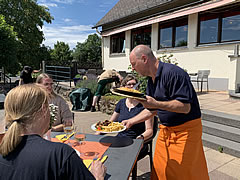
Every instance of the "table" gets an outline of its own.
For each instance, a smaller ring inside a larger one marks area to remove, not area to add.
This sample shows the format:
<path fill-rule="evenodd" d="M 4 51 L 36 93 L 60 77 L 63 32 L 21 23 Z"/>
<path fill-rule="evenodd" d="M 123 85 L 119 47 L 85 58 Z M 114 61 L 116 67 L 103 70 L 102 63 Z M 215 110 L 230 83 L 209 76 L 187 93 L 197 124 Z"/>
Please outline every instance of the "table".
<path fill-rule="evenodd" d="M 105 136 L 100 135 L 86 134 L 86 141 L 93 141 L 107 143 L 111 143 L 111 145 L 104 154 L 104 155 L 108 155 L 108 158 L 104 164 L 107 168 L 107 173 L 105 179 L 108 180 L 126 180 L 128 179 L 136 161 L 142 145 L 143 144 L 143 140 L 141 139 L 121 138 L 113 136 L 109 136 L 105 135 Z M 63 134 L 62 133 L 56 132 L 52 132 L 52 137 L 54 137 L 59 134 Z"/>

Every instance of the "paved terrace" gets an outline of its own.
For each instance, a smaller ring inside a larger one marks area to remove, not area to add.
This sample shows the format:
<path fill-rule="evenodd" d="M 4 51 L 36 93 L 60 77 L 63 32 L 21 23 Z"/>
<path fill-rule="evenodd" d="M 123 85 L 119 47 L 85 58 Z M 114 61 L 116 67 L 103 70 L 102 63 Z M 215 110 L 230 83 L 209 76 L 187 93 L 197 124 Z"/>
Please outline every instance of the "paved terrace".
<path fill-rule="evenodd" d="M 240 180 L 240 159 L 230 155 L 223 153 L 217 151 L 206 147 L 204 147 L 205 156 L 206 156 L 209 174 L 211 180 Z M 206 109 L 229 114 L 240 115 L 240 99 L 229 98 L 228 93 L 226 92 L 222 92 L 210 91 L 212 92 L 198 94 L 198 96 L 201 107 L 202 110 Z M 98 121 L 102 120 L 109 119 L 109 115 L 98 112 L 93 112 L 87 111 L 89 112 L 75 112 L 75 123 L 79 126 L 83 126 L 87 133 L 95 133 L 90 129 L 90 125 Z M 149 158 L 148 156 L 138 162 L 138 179 L 149 179 L 150 172 L 149 163 Z M 0 110 L 0 119 L 2 119 L 4 115 L 4 110 Z M 69 105 L 71 109 L 71 104 L 69 104 Z"/>

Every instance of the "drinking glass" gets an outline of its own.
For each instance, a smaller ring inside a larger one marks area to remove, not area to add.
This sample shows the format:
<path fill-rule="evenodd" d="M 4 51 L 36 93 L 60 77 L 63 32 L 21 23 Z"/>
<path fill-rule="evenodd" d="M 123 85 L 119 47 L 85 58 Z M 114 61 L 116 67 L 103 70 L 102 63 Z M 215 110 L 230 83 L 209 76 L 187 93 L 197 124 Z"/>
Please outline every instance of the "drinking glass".
<path fill-rule="evenodd" d="M 73 130 L 74 130 L 73 126 L 73 122 L 71 120 L 68 120 L 64 121 L 64 125 L 63 123 L 64 129 L 65 134 L 66 132 L 67 137 L 72 134 Z"/>
<path fill-rule="evenodd" d="M 76 145 L 78 145 L 80 149 L 80 158 L 83 154 L 83 150 L 82 147 L 85 143 L 84 142 L 86 138 L 85 134 L 84 134 L 82 129 L 84 128 L 77 126 L 76 125 L 74 129 L 75 131 L 74 138 L 76 142 L 75 146 Z"/>
<path fill-rule="evenodd" d="M 74 129 L 73 122 L 72 120 L 66 120 L 65 122 L 64 120 L 63 126 L 65 134 L 66 132 L 67 139 L 69 138 L 69 137 L 72 133 Z M 67 144 L 71 144 L 68 142 L 68 139 L 67 142 Z"/>

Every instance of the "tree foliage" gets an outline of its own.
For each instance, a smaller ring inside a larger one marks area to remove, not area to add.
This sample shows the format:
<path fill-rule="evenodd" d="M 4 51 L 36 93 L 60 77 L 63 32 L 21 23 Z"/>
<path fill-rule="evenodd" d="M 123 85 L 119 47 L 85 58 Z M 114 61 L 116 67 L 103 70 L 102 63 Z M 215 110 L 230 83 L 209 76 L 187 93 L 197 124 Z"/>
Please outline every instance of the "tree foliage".
<path fill-rule="evenodd" d="M 86 41 L 82 43 L 78 42 L 76 46 L 73 51 L 73 58 L 78 61 L 78 67 L 83 68 L 91 68 L 100 67 L 102 66 L 101 59 L 101 38 L 95 33 L 96 34 L 89 35 L 87 40 Z"/>
<path fill-rule="evenodd" d="M 50 24 L 53 18 L 48 11 L 48 8 L 43 6 L 38 5 L 36 0 L 0 0 L 0 14 L 4 15 L 7 23 L 8 24 L 14 27 L 14 31 L 17 32 L 17 39 L 19 43 L 18 50 L 18 60 L 22 66 L 26 65 L 30 65 L 34 67 L 39 64 L 35 63 L 38 59 L 37 55 L 42 51 L 40 46 L 44 38 L 43 33 L 41 29 L 45 21 Z"/>
<path fill-rule="evenodd" d="M 0 15 L 0 68 L 3 67 L 5 68 L 6 72 L 12 73 L 14 74 L 16 73 L 18 68 L 17 57 L 17 49 L 18 45 L 17 38 L 17 33 L 13 31 L 13 27 L 7 24 L 3 15 Z"/>
<path fill-rule="evenodd" d="M 69 66 L 71 65 L 72 57 L 71 55 L 72 51 L 70 49 L 69 45 L 63 42 L 61 42 L 57 41 L 57 44 L 54 44 L 54 48 L 51 53 L 51 60 L 52 58 L 51 64 L 62 66 Z"/>

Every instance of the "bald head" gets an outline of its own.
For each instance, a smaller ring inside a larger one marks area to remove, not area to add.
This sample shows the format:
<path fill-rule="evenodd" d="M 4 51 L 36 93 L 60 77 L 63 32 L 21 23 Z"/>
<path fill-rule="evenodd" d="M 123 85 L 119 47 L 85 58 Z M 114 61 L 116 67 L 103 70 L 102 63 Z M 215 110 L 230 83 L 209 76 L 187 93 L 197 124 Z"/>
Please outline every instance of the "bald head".
<path fill-rule="evenodd" d="M 140 45 L 136 46 L 132 51 L 131 54 L 133 53 L 136 57 L 137 59 L 141 59 L 141 56 L 144 55 L 148 57 L 150 59 L 151 59 L 155 58 L 153 53 L 152 51 L 148 46 L 144 45 Z"/>
<path fill-rule="evenodd" d="M 158 62 L 152 51 L 148 46 L 144 45 L 139 45 L 135 47 L 130 54 L 130 62 L 132 66 L 132 69 L 136 71 L 140 74 L 144 76 L 149 76 L 154 77 L 156 73 L 154 72 L 156 71 L 158 66 Z"/>

